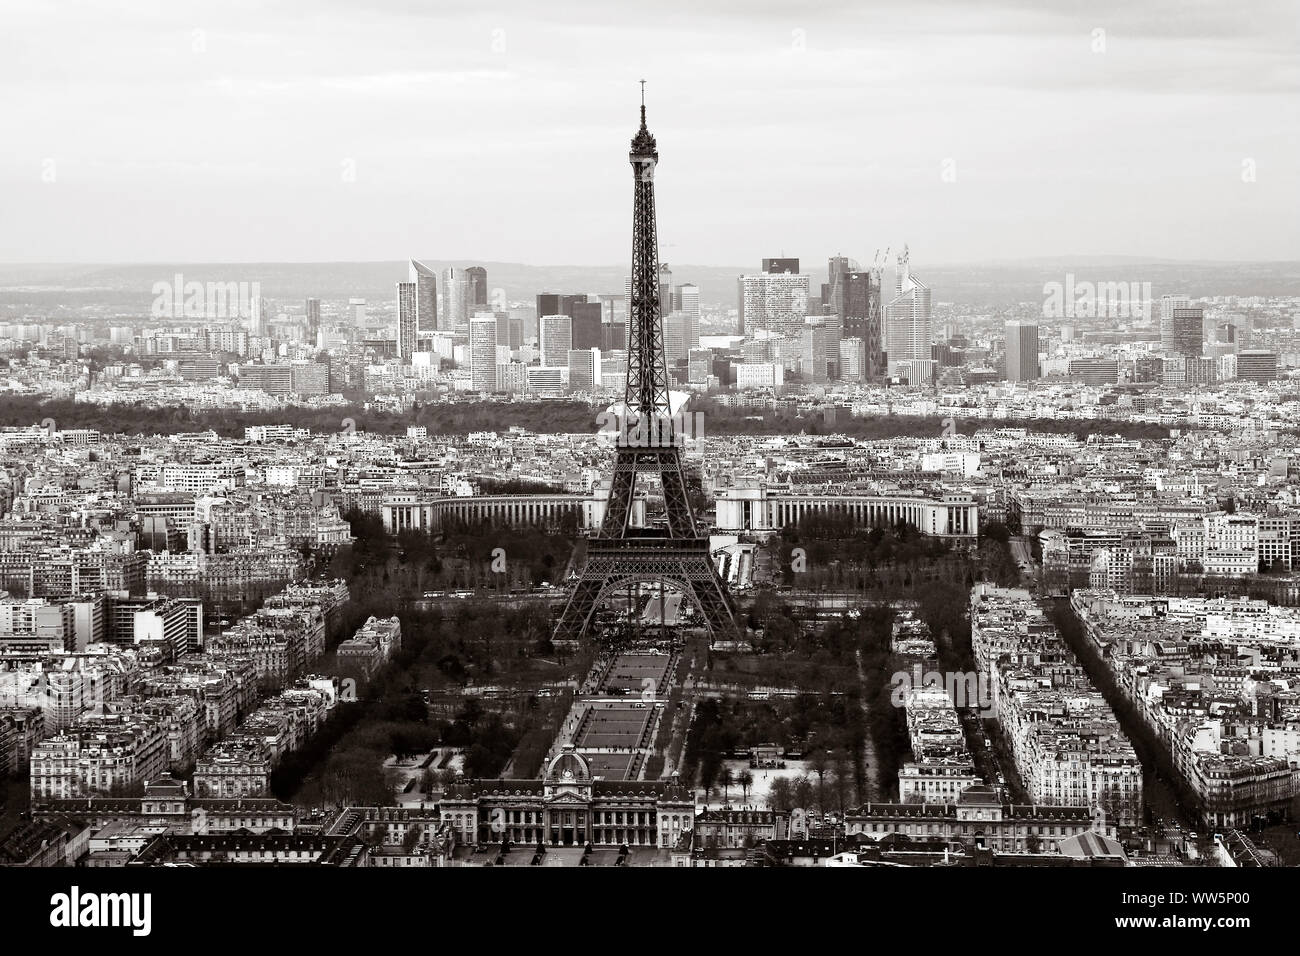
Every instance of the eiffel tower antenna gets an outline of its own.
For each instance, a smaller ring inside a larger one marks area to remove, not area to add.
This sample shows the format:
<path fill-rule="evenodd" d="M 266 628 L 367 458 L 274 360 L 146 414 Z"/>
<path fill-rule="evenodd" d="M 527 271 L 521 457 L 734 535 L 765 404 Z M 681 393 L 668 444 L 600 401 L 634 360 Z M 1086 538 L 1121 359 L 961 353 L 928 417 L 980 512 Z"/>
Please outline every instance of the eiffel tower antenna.
<path fill-rule="evenodd" d="M 629 161 L 633 168 L 634 196 L 631 287 L 628 308 L 627 371 L 623 419 L 616 442 L 615 461 L 603 518 L 597 535 L 588 541 L 587 561 L 556 627 L 556 640 L 577 640 L 586 635 L 597 608 L 618 590 L 647 582 L 677 586 L 693 603 L 712 632 L 738 632 L 731 600 L 710 556 L 708 538 L 698 532 L 687 489 L 681 454 L 685 436 L 672 411 L 663 338 L 653 174 L 659 158 L 656 140 L 646 126 L 643 80 L 640 128 L 632 140 Z M 658 477 L 664 501 L 664 527 L 639 527 L 637 487 L 639 475 Z"/>

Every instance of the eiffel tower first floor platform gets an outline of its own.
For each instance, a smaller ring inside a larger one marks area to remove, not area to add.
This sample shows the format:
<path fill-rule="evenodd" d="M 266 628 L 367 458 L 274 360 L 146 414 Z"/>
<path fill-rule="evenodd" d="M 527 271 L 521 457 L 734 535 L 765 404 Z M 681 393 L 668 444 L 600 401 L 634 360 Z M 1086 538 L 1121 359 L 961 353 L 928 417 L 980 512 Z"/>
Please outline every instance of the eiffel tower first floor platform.
<path fill-rule="evenodd" d="M 587 635 L 598 607 L 616 591 L 631 584 L 660 582 L 680 590 L 698 609 L 705 624 L 715 638 L 740 635 L 737 619 L 730 597 L 711 560 L 708 538 L 672 538 L 647 535 L 617 538 L 593 538 L 588 541 L 586 563 L 578 579 L 572 586 L 569 597 L 555 631 L 555 640 L 577 641 Z"/>

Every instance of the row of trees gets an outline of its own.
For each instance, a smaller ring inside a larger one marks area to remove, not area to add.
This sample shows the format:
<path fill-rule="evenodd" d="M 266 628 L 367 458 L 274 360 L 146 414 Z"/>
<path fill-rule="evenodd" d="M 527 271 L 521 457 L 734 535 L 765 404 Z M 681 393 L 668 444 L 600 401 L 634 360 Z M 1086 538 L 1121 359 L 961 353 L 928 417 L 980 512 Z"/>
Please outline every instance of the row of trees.
<path fill-rule="evenodd" d="M 538 526 L 512 527 L 486 522 L 471 524 L 451 520 L 438 536 L 414 530 L 401 531 L 395 538 L 385 534 L 380 517 L 353 509 L 345 514 L 355 539 L 351 553 L 335 559 L 335 571 L 356 580 L 364 587 L 379 587 L 388 592 L 406 593 L 413 600 L 429 589 L 506 590 L 535 587 L 543 583 L 560 583 L 571 557 L 577 525 L 577 514 L 567 515 L 555 529 Z"/>
<path fill-rule="evenodd" d="M 812 774 L 803 774 L 797 777 L 782 776 L 774 779 L 768 793 L 768 807 L 774 810 L 789 812 L 799 809 L 821 813 L 837 812 L 841 814 L 865 802 L 853 781 L 844 771 L 842 758 L 836 757 L 834 762 L 824 761 L 814 767 Z"/>
<path fill-rule="evenodd" d="M 754 409 L 727 406 L 713 401 L 705 401 L 691 407 L 703 412 L 707 433 L 714 435 L 750 434 L 755 435 L 774 434 L 841 435 L 864 440 L 878 440 L 902 437 L 932 437 L 948 434 L 973 435 L 976 431 L 993 428 L 1025 428 L 1032 432 L 1051 434 L 1095 434 L 1114 435 L 1130 439 L 1164 440 L 1170 436 L 1168 427 L 1151 423 L 1085 419 L 1000 419 L 899 415 L 865 417 L 849 415 L 846 409 L 839 409 L 831 416 L 821 409 L 808 412 L 765 410 L 757 414 Z"/>
<path fill-rule="evenodd" d="M 514 425 L 536 433 L 587 434 L 596 432 L 599 406 L 577 401 L 514 402 L 494 401 L 453 402 L 417 401 L 407 413 L 370 410 L 357 403 L 320 408 L 293 406 L 274 410 L 200 409 L 181 406 L 163 409 L 141 403 L 104 406 L 20 396 L 7 399 L 0 413 L 0 426 L 27 426 L 51 417 L 63 428 L 93 428 L 109 434 L 169 434 L 210 429 L 225 437 L 242 438 L 245 426 L 283 423 L 321 433 L 338 433 L 345 418 L 351 419 L 358 431 L 400 436 L 411 425 L 426 427 L 430 434 L 464 434 L 481 431 L 506 431 Z M 690 406 L 703 411 L 708 435 L 802 434 L 813 435 L 842 435 L 865 440 L 944 435 L 946 429 L 966 436 L 985 428 L 1023 428 L 1046 434 L 1101 434 L 1152 440 L 1168 439 L 1168 427 L 1148 423 L 1083 419 L 1014 419 L 998 420 L 895 415 L 868 417 L 850 416 L 844 409 L 831 416 L 819 411 L 802 415 L 795 412 L 732 408 L 709 400 Z"/>
<path fill-rule="evenodd" d="M 51 400 L 20 396 L 7 399 L 0 411 L 0 426 L 29 426 L 52 417 L 61 429 L 90 428 L 109 434 L 149 435 L 212 430 L 223 437 L 242 438 L 247 425 L 285 424 L 325 434 L 341 432 L 344 419 L 351 419 L 357 431 L 388 435 L 403 435 L 409 425 L 425 426 L 430 434 L 464 434 L 481 431 L 505 431 L 514 426 L 541 433 L 590 433 L 596 431 L 596 407 L 582 402 L 418 402 L 406 413 L 368 410 L 361 404 L 314 407 L 292 406 L 274 410 L 207 409 L 184 406 L 160 408 L 142 403 L 101 406 L 61 399 Z"/>

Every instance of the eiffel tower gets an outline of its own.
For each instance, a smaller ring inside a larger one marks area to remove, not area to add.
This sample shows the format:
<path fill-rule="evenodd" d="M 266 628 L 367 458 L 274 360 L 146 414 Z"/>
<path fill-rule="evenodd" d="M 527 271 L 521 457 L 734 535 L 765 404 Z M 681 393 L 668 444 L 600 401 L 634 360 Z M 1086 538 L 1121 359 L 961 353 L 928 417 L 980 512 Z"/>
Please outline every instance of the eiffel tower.
<path fill-rule="evenodd" d="M 678 588 L 698 609 L 713 634 L 735 634 L 738 630 L 730 597 L 712 562 L 706 536 L 700 537 L 689 499 L 681 459 L 684 429 L 671 410 L 662 328 L 653 174 L 658 160 L 657 143 L 647 127 L 642 80 L 641 127 L 631 142 L 630 160 L 634 175 L 634 211 L 631 292 L 628 307 L 628 355 L 624 411 L 619 425 L 610 494 L 599 531 L 588 543 L 586 564 L 570 595 L 555 631 L 556 640 L 579 640 L 586 635 L 597 607 L 614 592 L 633 583 L 656 582 Z M 636 528 L 631 525 L 639 475 L 658 476 L 662 489 L 666 515 L 665 528 Z"/>

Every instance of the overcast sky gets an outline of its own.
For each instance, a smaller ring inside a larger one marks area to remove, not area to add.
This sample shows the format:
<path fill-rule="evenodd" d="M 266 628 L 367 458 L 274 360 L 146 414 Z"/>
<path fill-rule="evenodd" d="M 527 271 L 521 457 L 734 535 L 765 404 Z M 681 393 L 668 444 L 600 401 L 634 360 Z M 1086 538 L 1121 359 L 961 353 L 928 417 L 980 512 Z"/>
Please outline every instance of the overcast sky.
<path fill-rule="evenodd" d="M 822 262 L 836 251 L 868 261 L 877 248 L 910 242 L 914 265 L 1062 254 L 1221 259 L 1300 258 L 1300 22 L 1293 2 L 958 0 L 820 3 L 698 0 L 634 4 L 579 0 L 496 4 L 369 0 L 58 3 L 4 0 L 0 22 L 0 261 L 297 261 L 437 258 L 604 265 L 628 259 L 632 183 L 626 153 L 636 126 L 640 78 L 662 157 L 656 179 L 663 260 L 741 266 L 782 253 Z"/>

